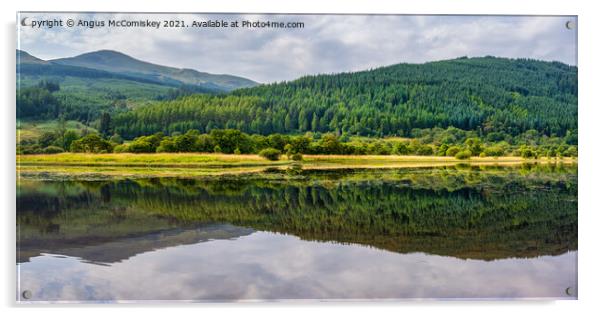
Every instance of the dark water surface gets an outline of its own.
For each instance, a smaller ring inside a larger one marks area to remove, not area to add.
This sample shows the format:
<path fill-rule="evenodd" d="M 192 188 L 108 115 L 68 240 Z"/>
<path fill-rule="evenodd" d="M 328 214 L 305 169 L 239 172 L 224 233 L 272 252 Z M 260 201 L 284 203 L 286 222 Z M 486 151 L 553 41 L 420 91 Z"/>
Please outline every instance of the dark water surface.
<path fill-rule="evenodd" d="M 577 290 L 577 166 L 524 165 L 519 167 L 452 167 L 390 170 L 274 171 L 254 175 L 213 177 L 193 179 L 153 178 L 130 180 L 67 180 L 21 179 L 18 184 L 17 208 L 18 238 L 17 266 L 19 300 L 31 301 L 211 300 L 306 299 L 498 298 L 550 298 L 575 299 Z M 21 293 L 27 290 L 31 297 L 24 300 Z"/>

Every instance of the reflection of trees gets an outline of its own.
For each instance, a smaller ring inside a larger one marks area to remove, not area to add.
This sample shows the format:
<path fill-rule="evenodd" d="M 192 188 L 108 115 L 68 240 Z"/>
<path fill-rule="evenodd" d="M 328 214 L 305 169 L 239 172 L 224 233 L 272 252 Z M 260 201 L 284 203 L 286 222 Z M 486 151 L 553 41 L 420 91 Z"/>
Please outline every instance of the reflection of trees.
<path fill-rule="evenodd" d="M 26 183 L 22 187 L 19 202 L 18 222 L 23 226 L 24 240 L 50 238 L 59 234 L 66 236 L 84 236 L 91 233 L 117 236 L 147 230 L 174 227 L 183 223 L 227 222 L 257 229 L 292 234 L 305 239 L 357 243 L 403 253 L 418 251 L 467 258 L 491 259 L 515 256 L 524 257 L 557 254 L 577 248 L 577 193 L 576 170 L 538 168 L 534 169 L 477 171 L 469 169 L 445 168 L 413 171 L 368 171 L 357 173 L 317 173 L 295 178 L 281 178 L 269 181 L 258 177 L 226 177 L 218 180 L 166 179 L 122 181 Z M 47 229 L 60 225 L 58 232 Z"/>

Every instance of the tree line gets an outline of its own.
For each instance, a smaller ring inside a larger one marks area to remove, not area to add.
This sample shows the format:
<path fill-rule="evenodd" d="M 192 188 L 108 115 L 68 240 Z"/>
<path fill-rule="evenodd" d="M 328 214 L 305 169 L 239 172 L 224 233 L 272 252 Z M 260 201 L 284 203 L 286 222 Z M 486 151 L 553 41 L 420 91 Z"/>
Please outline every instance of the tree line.
<path fill-rule="evenodd" d="M 448 156 L 465 159 L 475 156 L 494 157 L 509 155 L 521 156 L 526 158 L 551 157 L 574 157 L 578 155 L 577 146 L 569 144 L 571 139 L 570 135 L 564 138 L 551 138 L 532 131 L 506 141 L 502 140 L 481 139 L 474 131 L 465 131 L 455 128 L 423 130 L 413 130 L 414 138 L 387 138 L 383 139 L 355 137 L 330 133 L 307 133 L 300 135 L 273 134 L 266 136 L 258 134 L 248 134 L 236 129 L 214 129 L 207 133 L 202 133 L 198 130 L 192 129 L 184 133 L 174 132 L 170 135 L 159 132 L 150 135 L 140 136 L 131 141 L 125 141 L 118 133 L 107 137 L 97 133 L 89 133 L 85 135 L 78 135 L 74 130 L 67 130 L 60 123 L 57 132 L 45 132 L 36 142 L 21 142 L 16 151 L 21 154 L 58 153 L 67 151 L 74 152 L 99 153 L 137 153 L 188 152 L 238 154 L 259 154 L 271 160 L 276 160 L 282 153 L 294 159 L 301 159 L 301 154 L 378 155 L 403 155 Z"/>

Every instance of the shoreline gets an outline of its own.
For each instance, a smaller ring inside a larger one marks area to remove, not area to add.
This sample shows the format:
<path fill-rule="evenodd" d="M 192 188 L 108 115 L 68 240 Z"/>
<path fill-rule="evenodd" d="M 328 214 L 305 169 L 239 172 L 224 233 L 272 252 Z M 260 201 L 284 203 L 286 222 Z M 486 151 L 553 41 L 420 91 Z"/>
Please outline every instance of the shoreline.
<path fill-rule="evenodd" d="M 462 160 L 451 157 L 427 156 L 385 156 L 303 155 L 303 161 L 284 160 L 270 161 L 257 155 L 196 154 L 186 153 L 130 154 L 126 153 L 114 154 L 75 154 L 69 153 L 50 155 L 17 155 L 17 173 L 19 178 L 62 178 L 105 178 L 192 177 L 252 174 L 271 170 L 285 170 L 295 168 L 306 170 L 369 169 L 392 169 L 442 167 L 459 165 L 480 166 L 514 166 L 526 163 L 537 164 L 578 164 L 577 158 L 537 159 L 527 159 L 519 157 L 474 157 L 470 159 Z"/>
<path fill-rule="evenodd" d="M 577 163 L 577 158 L 566 157 L 560 158 L 550 158 L 544 157 L 535 159 L 512 156 L 490 157 L 472 157 L 468 159 L 458 159 L 454 157 L 440 156 L 380 155 L 303 155 L 303 161 L 294 161 L 281 156 L 281 160 L 271 161 L 254 154 L 224 154 L 202 153 L 147 153 L 143 154 L 121 153 L 97 154 L 75 153 L 54 154 L 16 155 L 17 165 L 50 165 L 73 166 L 151 167 L 155 168 L 166 167 L 181 167 L 185 168 L 208 167 L 255 166 L 277 166 L 295 164 L 356 164 L 360 165 L 367 164 L 432 163 L 432 164 L 451 163 L 521 163 L 525 162 L 572 163 Z"/>

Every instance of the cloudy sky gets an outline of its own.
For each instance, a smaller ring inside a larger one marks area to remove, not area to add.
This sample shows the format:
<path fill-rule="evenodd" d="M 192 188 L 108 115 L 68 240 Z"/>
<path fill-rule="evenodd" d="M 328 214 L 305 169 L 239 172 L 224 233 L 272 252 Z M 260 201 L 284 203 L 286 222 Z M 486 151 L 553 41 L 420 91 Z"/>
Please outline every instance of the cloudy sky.
<path fill-rule="evenodd" d="M 117 50 L 144 61 L 181 68 L 189 68 L 212 73 L 223 73 L 243 76 L 263 83 L 292 79 L 309 74 L 354 71 L 404 62 L 415 63 L 466 56 L 485 56 L 520 57 L 559 61 L 574 65 L 578 63 L 576 53 L 577 31 L 566 27 L 567 20 L 576 24 L 575 17 L 493 16 L 391 16 L 327 15 L 205 15 L 180 14 L 161 15 L 155 14 L 60 14 L 22 13 L 19 20 L 27 17 L 27 24 L 44 19 L 68 19 L 92 21 L 126 20 L 181 20 L 189 26 L 194 21 L 222 20 L 229 21 L 266 21 L 303 22 L 305 27 L 292 29 L 262 28 L 145 28 L 73 27 L 33 28 L 29 26 L 19 26 L 18 47 L 42 59 L 67 57 L 103 49 Z"/>

